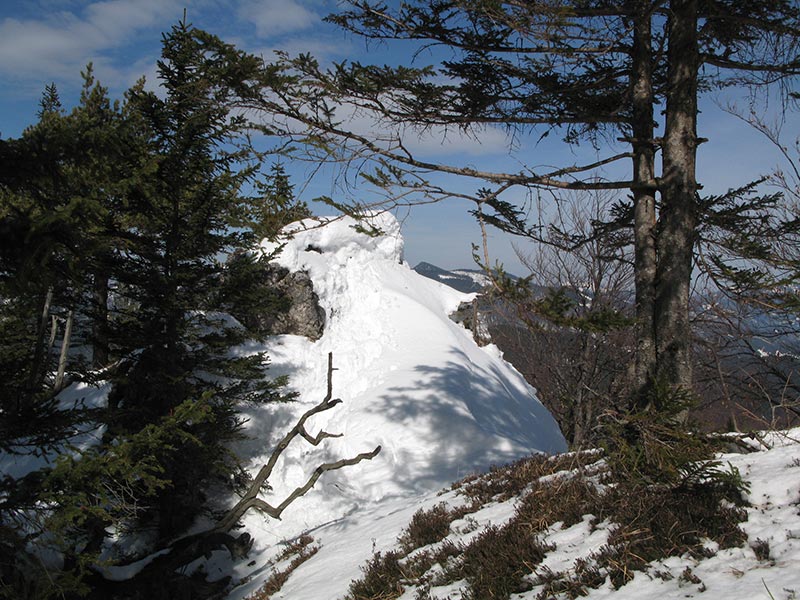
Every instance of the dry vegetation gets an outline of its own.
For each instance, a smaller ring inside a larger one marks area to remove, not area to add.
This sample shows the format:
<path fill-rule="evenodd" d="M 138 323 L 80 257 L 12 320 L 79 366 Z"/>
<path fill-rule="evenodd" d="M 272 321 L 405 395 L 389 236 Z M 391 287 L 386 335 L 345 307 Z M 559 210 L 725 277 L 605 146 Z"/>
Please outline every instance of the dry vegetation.
<path fill-rule="evenodd" d="M 683 436 L 677 436 L 661 423 L 626 423 L 605 451 L 588 451 L 551 457 L 537 455 L 458 482 L 452 488 L 467 501 L 455 510 L 443 503 L 417 513 L 399 537 L 397 549 L 375 556 L 364 566 L 362 579 L 352 582 L 346 600 L 391 600 L 412 588 L 419 600 L 437 599 L 435 588 L 464 580 L 463 598 L 470 600 L 500 599 L 536 588 L 538 598 L 578 598 L 608 581 L 618 589 L 654 560 L 683 555 L 708 556 L 710 539 L 720 549 L 741 545 L 746 540 L 738 524 L 746 517 L 742 505 L 742 484 L 736 472 L 724 470 L 710 458 L 713 447 L 702 438 L 687 447 Z M 592 532 L 601 525 L 608 530 L 607 542 L 598 550 L 576 558 L 569 569 L 557 573 L 541 564 L 547 553 L 557 549 L 547 538 L 548 530 L 566 528 L 586 520 Z M 502 525 L 489 525 L 472 537 L 464 538 L 454 531 L 453 522 L 467 518 L 488 503 L 503 501 L 517 498 L 514 516 Z M 680 576 L 703 587 L 695 575 L 690 572 Z M 654 481 L 652 474 L 658 472 L 664 475 Z M 644 450 L 633 454 L 632 447 Z"/>
<path fill-rule="evenodd" d="M 268 600 L 280 590 L 293 571 L 306 561 L 317 553 L 320 547 L 313 545 L 314 539 L 305 533 L 297 539 L 287 544 L 286 548 L 274 559 L 273 565 L 289 559 L 289 563 L 286 568 L 274 571 L 259 590 L 249 596 L 246 600 Z"/>

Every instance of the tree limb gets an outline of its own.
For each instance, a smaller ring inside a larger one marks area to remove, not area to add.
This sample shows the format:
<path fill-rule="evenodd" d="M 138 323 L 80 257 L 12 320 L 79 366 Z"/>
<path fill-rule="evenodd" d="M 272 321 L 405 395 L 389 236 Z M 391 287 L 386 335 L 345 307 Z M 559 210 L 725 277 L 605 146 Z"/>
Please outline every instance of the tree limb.
<path fill-rule="evenodd" d="M 323 473 L 330 471 L 357 464 L 362 461 L 372 459 L 383 449 L 379 445 L 370 452 L 365 452 L 349 459 L 344 459 L 331 463 L 324 463 L 315 469 L 304 485 L 298 487 L 290 494 L 276 507 L 259 498 L 253 498 L 240 507 L 237 505 L 238 516 L 232 512 L 220 522 L 220 526 L 226 525 L 228 520 L 236 517 L 236 520 L 250 508 L 254 508 L 263 512 L 275 519 L 280 519 L 281 514 L 290 504 L 310 490 Z"/>
<path fill-rule="evenodd" d="M 223 546 L 235 557 L 246 556 L 253 541 L 248 532 L 235 537 L 229 533 L 243 515 L 250 509 L 259 510 L 278 520 L 287 507 L 310 490 L 325 472 L 336 470 L 374 458 L 381 450 L 380 445 L 368 452 L 361 453 L 353 457 L 319 465 L 304 484 L 296 488 L 278 506 L 273 506 L 258 496 L 283 452 L 296 437 L 302 437 L 315 446 L 325 439 L 331 437 L 341 437 L 341 434 L 333 434 L 323 431 L 313 437 L 306 429 L 304 424 L 311 416 L 330 409 L 343 401 L 332 398 L 333 354 L 328 353 L 327 394 L 321 402 L 304 413 L 293 428 L 286 434 L 273 451 L 267 463 L 262 467 L 244 495 L 211 529 L 181 538 L 173 542 L 166 548 L 168 552 L 156 558 L 133 578 L 139 580 L 152 580 L 153 574 L 159 572 L 174 574 L 175 570 Z"/>

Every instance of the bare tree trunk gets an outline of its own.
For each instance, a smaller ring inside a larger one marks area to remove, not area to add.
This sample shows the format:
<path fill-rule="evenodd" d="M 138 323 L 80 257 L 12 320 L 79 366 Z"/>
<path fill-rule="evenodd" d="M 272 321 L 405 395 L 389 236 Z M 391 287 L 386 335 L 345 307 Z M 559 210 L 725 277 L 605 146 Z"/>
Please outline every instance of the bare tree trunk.
<path fill-rule="evenodd" d="M 696 177 L 697 121 L 697 83 L 699 60 L 697 33 L 697 0 L 673 0 L 670 4 L 668 61 L 669 65 L 667 86 L 671 90 L 667 97 L 661 193 L 662 203 L 657 241 L 658 260 L 656 282 L 655 322 L 658 363 L 658 376 L 670 385 L 688 390 L 691 385 L 691 341 L 689 317 L 689 299 L 696 220 L 695 210 L 697 189 Z"/>
<path fill-rule="evenodd" d="M 50 352 L 54 345 L 57 333 L 58 327 L 58 320 L 55 315 L 51 315 L 50 332 L 48 343 L 46 347 L 46 352 Z"/>
<path fill-rule="evenodd" d="M 74 317 L 74 312 L 70 309 L 67 315 L 64 333 L 59 359 L 57 373 L 55 379 L 53 388 L 55 392 L 59 392 L 63 387 L 64 379 L 67 363 Z"/>
<path fill-rule="evenodd" d="M 96 370 L 105 366 L 109 363 L 108 307 L 108 277 L 95 272 L 94 278 L 93 301 L 94 305 L 92 331 L 92 365 Z"/>
<path fill-rule="evenodd" d="M 641 401 L 656 372 L 655 313 L 656 250 L 655 241 L 655 157 L 652 70 L 652 34 L 650 2 L 636 0 L 632 61 L 632 94 L 633 114 L 632 127 L 634 156 L 633 161 L 633 178 L 635 185 L 632 190 L 634 203 L 634 267 L 636 302 L 636 352 L 634 382 L 635 395 Z"/>
<path fill-rule="evenodd" d="M 28 378 L 27 393 L 23 404 L 18 403 L 18 410 L 24 410 L 32 407 L 33 399 L 41 385 L 46 367 L 46 350 L 44 344 L 44 339 L 53 296 L 53 289 L 51 285 L 48 289 L 42 301 L 42 311 L 40 320 L 37 327 L 33 358 Z"/>

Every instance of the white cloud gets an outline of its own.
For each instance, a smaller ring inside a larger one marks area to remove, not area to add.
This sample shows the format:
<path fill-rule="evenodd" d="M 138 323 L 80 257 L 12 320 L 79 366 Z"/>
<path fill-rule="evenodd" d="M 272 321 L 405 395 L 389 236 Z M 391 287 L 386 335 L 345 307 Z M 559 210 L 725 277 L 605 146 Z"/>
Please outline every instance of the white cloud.
<path fill-rule="evenodd" d="M 419 133 L 412 131 L 407 132 L 405 136 L 405 146 L 415 153 L 428 157 L 448 156 L 455 153 L 464 155 L 485 157 L 490 155 L 507 154 L 511 146 L 511 138 L 502 128 L 490 126 L 477 130 L 473 133 L 467 133 L 456 127 L 448 129 L 440 125 L 428 131 Z"/>
<path fill-rule="evenodd" d="M 259 36 L 266 37 L 306 30 L 321 22 L 321 16 L 309 5 L 317 3 L 309 0 L 248 0 L 239 6 L 238 15 L 241 20 L 254 23 Z"/>
<path fill-rule="evenodd" d="M 90 25 L 113 35 L 123 36 L 132 34 L 135 30 L 159 23 L 166 17 L 177 17 L 176 8 L 181 4 L 173 1 L 155 0 L 113 0 L 91 4 L 85 9 L 86 20 Z"/>
<path fill-rule="evenodd" d="M 54 12 L 39 20 L 6 18 L 0 21 L 0 74 L 17 78 L 45 77 L 54 78 L 67 74 L 71 77 L 90 60 L 99 63 L 109 62 L 104 53 L 129 43 L 141 29 L 163 23 L 166 19 L 178 16 L 179 1 L 175 0 L 113 0 L 88 4 L 79 14 L 64 11 Z"/>
<path fill-rule="evenodd" d="M 356 109 L 351 103 L 337 107 L 337 119 L 347 123 L 347 128 L 370 139 L 380 140 L 382 144 L 394 147 L 399 136 L 404 147 L 419 159 L 435 159 L 457 155 L 463 157 L 484 157 L 508 154 L 512 144 L 512 140 L 507 132 L 499 127 L 487 126 L 472 132 L 466 132 L 457 127 L 435 126 L 422 130 L 411 125 L 400 127 L 388 125 L 379 118 L 377 114 L 362 108 Z"/>

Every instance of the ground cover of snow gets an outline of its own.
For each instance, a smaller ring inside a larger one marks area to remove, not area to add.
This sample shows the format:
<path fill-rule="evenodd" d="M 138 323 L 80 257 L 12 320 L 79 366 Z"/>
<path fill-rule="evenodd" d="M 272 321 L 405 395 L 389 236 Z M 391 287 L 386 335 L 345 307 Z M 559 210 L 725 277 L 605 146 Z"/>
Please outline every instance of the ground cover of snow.
<path fill-rule="evenodd" d="M 718 550 L 709 558 L 675 557 L 652 563 L 624 586 L 615 590 L 608 581 L 597 589 L 589 589 L 588 600 L 661 598 L 672 600 L 687 598 L 724 598 L 728 600 L 794 600 L 800 596 L 800 428 L 786 432 L 763 433 L 755 452 L 748 454 L 728 454 L 720 456 L 721 460 L 737 468 L 749 486 L 747 520 L 741 525 L 747 536 L 746 544 L 738 548 Z M 352 562 L 362 561 L 365 549 L 384 552 L 397 547 L 396 540 L 415 512 L 442 502 L 452 507 L 460 505 L 465 499 L 451 490 L 419 496 L 415 499 L 391 498 L 311 532 L 321 551 L 295 571 L 273 599 L 331 599 L 343 597 L 351 580 L 361 574 Z M 581 559 L 588 559 L 605 544 L 613 524 L 607 522 L 591 525 L 591 514 L 567 529 L 556 523 L 545 533 L 544 540 L 556 548 L 547 554 L 537 570 L 568 571 Z M 490 525 L 501 526 L 513 516 L 517 497 L 503 502 L 491 503 L 451 524 L 451 534 L 442 542 L 467 543 Z M 461 600 L 466 587 L 465 581 L 457 581 L 450 584 L 432 588 L 426 598 L 433 600 Z M 512 600 L 535 600 L 542 588 L 535 587 L 524 593 L 513 595 Z M 417 600 L 417 589 L 410 581 L 399 600 Z M 241 598 L 247 585 L 231 597 Z M 759 547 L 768 549 L 766 554 L 756 552 Z M 688 567 L 691 577 L 685 577 Z"/>
<path fill-rule="evenodd" d="M 359 567 L 374 551 L 393 546 L 398 531 L 421 505 L 440 502 L 437 491 L 464 475 L 535 452 L 559 452 L 566 447 L 557 425 L 519 373 L 505 362 L 496 347 L 477 347 L 469 331 L 447 318 L 468 296 L 418 274 L 402 261 L 403 242 L 396 219 L 384 214 L 373 222 L 384 232 L 375 237 L 357 231 L 355 222 L 344 217 L 321 228 L 316 220 L 298 224 L 276 260 L 291 270 L 307 270 L 328 318 L 323 337 L 315 342 L 296 336 L 277 336 L 265 345 L 272 362 L 271 374 L 289 374 L 292 387 L 301 393 L 298 403 L 248 409 L 247 441 L 237 448 L 253 472 L 266 462 L 273 447 L 303 412 L 325 396 L 327 355 L 334 354 L 333 394 L 344 403 L 313 418 L 309 430 L 344 434 L 341 438 L 327 439 L 317 448 L 297 439 L 284 454 L 270 483 L 273 489 L 261 497 L 275 504 L 306 480 L 315 466 L 382 447 L 379 456 L 348 469 L 326 473 L 313 490 L 291 506 L 279 523 L 252 511 L 244 519 L 245 527 L 256 539 L 247 562 L 229 565 L 223 556 L 210 569 L 210 576 L 222 575 L 232 568 L 237 578 L 250 579 L 230 596 L 241 599 L 258 588 L 271 571 L 264 564 L 282 550 L 282 543 L 308 530 L 321 548 L 302 577 L 291 577 L 280 597 L 318 599 L 342 597 L 351 578 L 359 576 Z M 275 247 L 266 243 L 263 250 L 270 253 Z"/>
<path fill-rule="evenodd" d="M 773 432 L 765 434 L 755 453 L 721 455 L 720 460 L 738 469 L 751 488 L 745 497 L 751 505 L 747 510 L 747 520 L 741 525 L 748 539 L 744 547 L 717 551 L 715 556 L 700 560 L 687 557 L 672 558 L 652 565 L 649 573 L 637 573 L 632 581 L 616 591 L 609 586 L 591 591 L 587 597 L 591 600 L 629 600 L 647 598 L 674 600 L 686 598 L 723 598 L 727 600 L 754 599 L 793 600 L 800 597 L 800 428 L 785 432 Z M 698 584 L 680 577 L 688 566 L 699 580 Z M 765 543 L 769 550 L 768 556 L 758 556 L 754 549 Z M 520 600 L 531 600 L 536 597 L 535 590 L 519 596 Z M 671 577 L 656 576 L 656 572 L 669 573 Z"/>
<path fill-rule="evenodd" d="M 277 336 L 265 344 L 244 345 L 239 352 L 269 351 L 272 375 L 288 374 L 300 397 L 295 403 L 247 408 L 247 439 L 236 448 L 253 473 L 266 461 L 273 447 L 303 412 L 325 397 L 327 354 L 334 353 L 333 394 L 344 403 L 311 419 L 309 430 L 344 434 L 314 447 L 297 438 L 284 454 L 262 497 L 276 505 L 321 463 L 347 458 L 383 446 L 376 459 L 324 475 L 313 490 L 287 509 L 281 521 L 272 520 L 251 510 L 243 524 L 256 540 L 248 557 L 234 564 L 225 551 L 217 551 L 204 567 L 212 578 L 233 574 L 237 584 L 228 597 L 239 600 L 258 590 L 274 571 L 287 568 L 288 561 L 275 560 L 289 542 L 308 532 L 320 550 L 293 572 L 273 600 L 336 600 L 346 595 L 350 582 L 361 575 L 360 567 L 375 553 L 395 549 L 398 536 L 416 512 L 443 502 L 456 507 L 466 500 L 450 489 L 450 483 L 469 473 L 537 451 L 558 452 L 565 446 L 556 426 L 522 378 L 493 347 L 477 348 L 469 332 L 446 318 L 468 296 L 416 274 L 402 262 L 402 241 L 397 223 L 389 216 L 377 220 L 384 234 L 375 238 L 353 230 L 354 223 L 344 218 L 319 229 L 310 221 L 287 242 L 278 260 L 290 270 L 308 270 L 328 319 L 324 336 L 316 343 L 297 336 Z M 794 599 L 800 597 L 800 429 L 766 434 L 753 454 L 726 454 L 720 458 L 738 469 L 750 486 L 746 545 L 700 560 L 685 556 L 658 562 L 617 591 L 608 584 L 588 593 L 589 600 L 659 598 Z M 571 527 L 551 526 L 545 540 L 555 545 L 542 564 L 554 571 L 568 570 L 578 559 L 598 550 L 606 541 L 611 523 L 590 526 L 590 517 Z M 452 524 L 448 541 L 467 543 L 489 525 L 501 525 L 513 517 L 516 499 L 488 504 Z M 3 472 L 19 477 L 54 457 L 3 456 L 0 462 Z M 61 396 L 62 403 L 83 402 L 101 406 L 108 391 L 106 386 L 96 389 L 75 386 Z M 462 598 L 463 581 L 431 590 L 432 598 Z M 75 446 L 85 447 L 96 442 L 98 432 L 76 431 Z M 516 600 L 534 600 L 537 589 L 515 596 Z M 687 566 L 699 580 L 698 584 L 681 577 Z M 416 591 L 410 586 L 400 600 L 414 600 Z M 768 547 L 768 556 L 753 550 Z"/>

